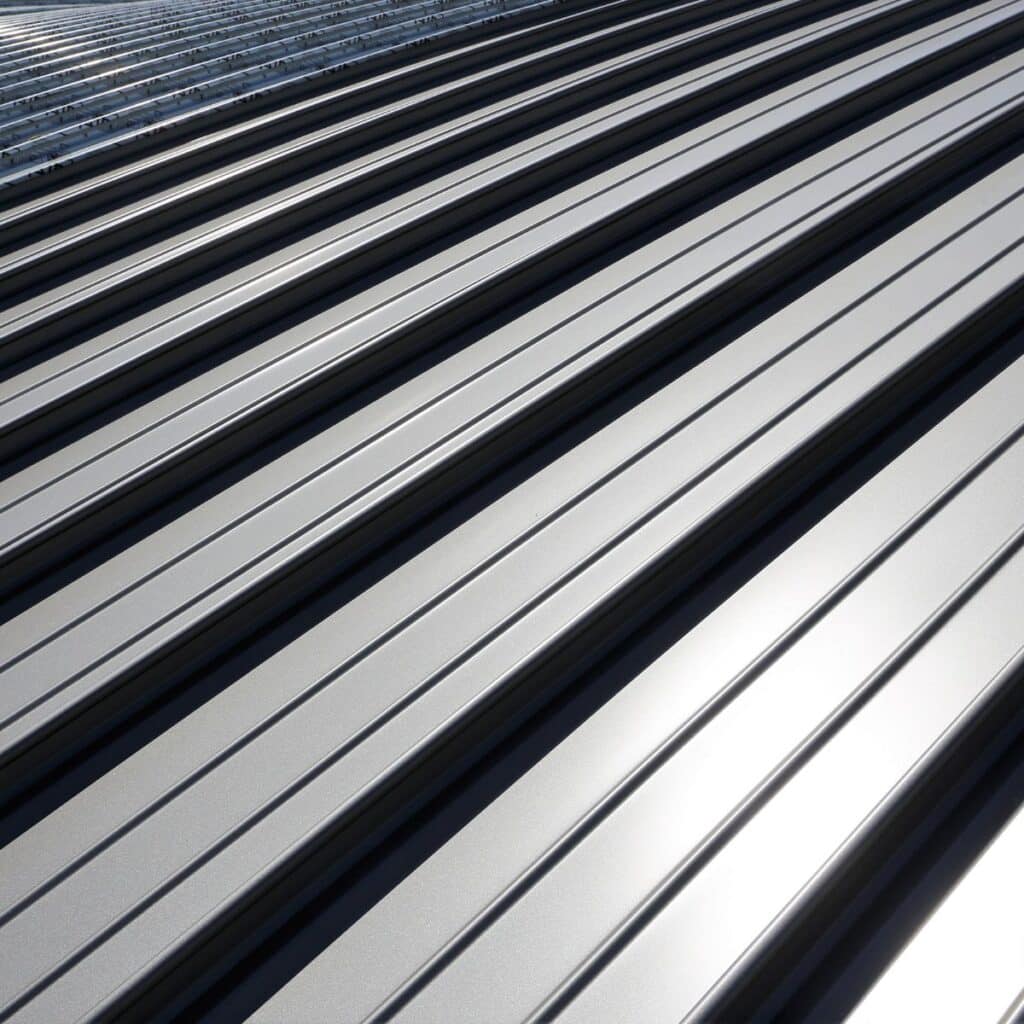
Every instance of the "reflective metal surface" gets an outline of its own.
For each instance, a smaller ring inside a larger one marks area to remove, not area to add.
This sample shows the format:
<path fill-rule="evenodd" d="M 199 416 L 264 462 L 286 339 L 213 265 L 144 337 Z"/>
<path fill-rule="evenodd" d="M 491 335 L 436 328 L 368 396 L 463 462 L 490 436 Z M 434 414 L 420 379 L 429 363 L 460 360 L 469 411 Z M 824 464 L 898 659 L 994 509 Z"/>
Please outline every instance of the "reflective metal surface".
<path fill-rule="evenodd" d="M 869 0 L 356 3 L 234 1 L 210 5 L 85 5 L 0 13 L 0 459 L 0 1020 L 467 1021 L 1013 1020 L 1024 988 L 1017 839 L 1024 779 L 1024 405 L 1024 0 Z M 181 113 L 167 97 L 228 67 L 236 77 Z"/>

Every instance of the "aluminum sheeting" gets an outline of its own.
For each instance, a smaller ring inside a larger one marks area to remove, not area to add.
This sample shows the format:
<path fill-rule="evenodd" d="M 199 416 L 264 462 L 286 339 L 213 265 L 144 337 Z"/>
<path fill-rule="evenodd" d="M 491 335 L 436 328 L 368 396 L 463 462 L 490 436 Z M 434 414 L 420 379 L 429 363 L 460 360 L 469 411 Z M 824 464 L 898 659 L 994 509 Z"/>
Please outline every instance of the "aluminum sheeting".
<path fill-rule="evenodd" d="M 275 85 L 259 102 L 195 109 L 181 123 L 93 140 L 87 125 L 119 89 L 126 112 L 150 73 L 192 75 L 241 39 L 300 58 L 298 27 L 315 22 L 347 46 L 357 10 L 388 26 L 413 4 L 97 5 L 10 16 L 0 43 L 0 132 L 11 152 L 56 95 L 68 144 L 46 175 L 17 171 L 0 194 L 0 781 L 0 1020 L 489 1021 L 954 1020 L 1011 1018 L 1023 983 L 1014 873 L 1022 750 L 1024 394 L 1024 0 L 585 2 L 437 5 L 461 18 L 412 47 L 386 48 L 342 74 Z M 974 957 L 984 964 L 984 993 L 961 972 L 922 995 L 920 979 Z M 965 950 L 966 929 L 992 934 Z"/>

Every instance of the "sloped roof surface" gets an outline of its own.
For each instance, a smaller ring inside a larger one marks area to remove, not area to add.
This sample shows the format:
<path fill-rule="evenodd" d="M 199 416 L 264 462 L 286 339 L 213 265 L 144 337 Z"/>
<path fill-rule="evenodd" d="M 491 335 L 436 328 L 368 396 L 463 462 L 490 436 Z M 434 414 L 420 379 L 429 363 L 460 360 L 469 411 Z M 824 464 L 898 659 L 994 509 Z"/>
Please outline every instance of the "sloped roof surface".
<path fill-rule="evenodd" d="M 1019 807 L 1023 800 L 1024 486 L 1024 0 L 688 0 L 480 0 L 12 5 L 0 23 L 0 1020 L 44 1024 L 74 1020 L 511 1022 L 1012 1020 L 1024 1012 Z"/>

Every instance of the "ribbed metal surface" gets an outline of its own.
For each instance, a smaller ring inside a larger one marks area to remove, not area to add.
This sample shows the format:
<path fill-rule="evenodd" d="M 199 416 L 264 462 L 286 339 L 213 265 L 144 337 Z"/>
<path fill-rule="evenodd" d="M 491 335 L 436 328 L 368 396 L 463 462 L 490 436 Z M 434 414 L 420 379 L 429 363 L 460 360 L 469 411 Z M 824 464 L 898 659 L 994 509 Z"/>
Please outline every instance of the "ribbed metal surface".
<path fill-rule="evenodd" d="M 193 2 L 170 4 L 151 2 L 92 7 L 87 11 L 44 12 L 0 23 L 0 94 L 0 129 L 3 141 L 1 185 L 7 185 L 171 129 L 182 131 L 201 118 L 241 104 L 268 103 L 287 86 L 307 88 L 383 55 L 393 57 L 413 44 L 440 40 L 456 30 L 477 29 L 509 13 L 537 12 L 550 4 L 550 0 L 297 0 L 284 4 L 270 0 L 223 0 L 214 4 Z"/>
<path fill-rule="evenodd" d="M 1020 860 L 1024 501 L 1024 146 L 1024 0 L 893 0 L 352 4 L 251 2 L 214 5 L 104 5 L 0 17 L 0 129 L 9 168 L 0 197 L 0 594 L 0 987 L 0 1020 L 510 1021 L 1010 1020 L 1024 984 Z M 261 54 L 245 56 L 245 82 L 166 120 L 175 100 L 130 113 L 154 71 L 163 98 L 257 37 L 295 71 L 241 104 L 239 94 L 265 78 Z M 293 28 L 308 21 L 332 39 L 332 74 L 313 74 Z M 344 59 L 371 7 L 387 43 L 354 64 Z M 453 19 L 411 47 L 400 31 L 412 10 Z"/>

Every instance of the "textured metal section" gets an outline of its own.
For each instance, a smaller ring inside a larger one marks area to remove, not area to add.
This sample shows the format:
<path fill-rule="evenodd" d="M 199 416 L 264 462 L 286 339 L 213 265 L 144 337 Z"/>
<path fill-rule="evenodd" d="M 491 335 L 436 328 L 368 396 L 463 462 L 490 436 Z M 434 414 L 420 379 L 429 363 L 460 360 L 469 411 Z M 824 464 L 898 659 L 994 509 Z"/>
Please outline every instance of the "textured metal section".
<path fill-rule="evenodd" d="M 79 4 L 0 16 L 0 134 L 7 157 L 0 224 L 0 1020 L 423 1021 L 1010 1020 L 1021 1012 L 1020 817 L 1024 763 L 1024 331 L 1024 0 L 747 0 L 385 3 Z M 186 110 L 173 98 L 228 69 L 240 77 Z"/>
<path fill-rule="evenodd" d="M 545 0 L 425 0 L 415 3 L 386 0 L 335 0 L 329 3 L 301 0 L 288 4 L 236 0 L 222 5 L 140 3 L 48 17 L 39 27 L 23 23 L 0 23 L 0 40 L 11 42 L 0 54 L 0 129 L 4 143 L 0 157 L 6 173 L 0 182 L 7 186 L 173 125 L 179 129 L 214 109 L 266 99 L 270 94 L 345 71 L 371 57 L 398 50 L 462 28 L 472 28 L 519 9 L 545 6 Z"/>

